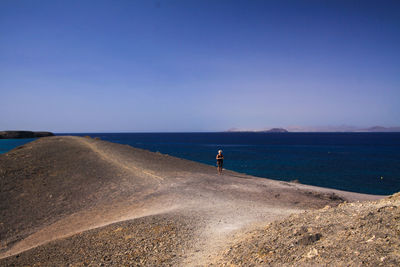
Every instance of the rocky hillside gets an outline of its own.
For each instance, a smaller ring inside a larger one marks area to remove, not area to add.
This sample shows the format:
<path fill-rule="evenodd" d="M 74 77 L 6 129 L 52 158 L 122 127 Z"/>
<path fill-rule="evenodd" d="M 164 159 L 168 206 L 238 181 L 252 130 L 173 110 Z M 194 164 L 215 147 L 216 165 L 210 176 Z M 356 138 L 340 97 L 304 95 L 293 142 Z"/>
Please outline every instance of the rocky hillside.
<path fill-rule="evenodd" d="M 292 215 L 285 219 L 271 223 L 265 227 L 245 234 L 235 241 L 220 257 L 217 265 L 228 266 L 254 265 L 259 266 L 400 266 L 400 192 L 383 200 L 371 202 L 343 203 L 336 207 L 327 206 L 323 209 Z"/>

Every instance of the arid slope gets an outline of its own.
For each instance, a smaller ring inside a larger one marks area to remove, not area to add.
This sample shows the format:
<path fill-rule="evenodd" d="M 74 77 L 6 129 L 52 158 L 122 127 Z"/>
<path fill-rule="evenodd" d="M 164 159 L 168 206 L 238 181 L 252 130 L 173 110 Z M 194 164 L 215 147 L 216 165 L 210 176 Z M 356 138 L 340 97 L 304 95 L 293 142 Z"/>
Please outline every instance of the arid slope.
<path fill-rule="evenodd" d="M 400 192 L 385 199 L 374 201 L 351 203 L 343 203 L 336 207 L 326 207 L 319 210 L 293 215 L 242 235 L 229 247 L 221 255 L 216 265 L 228 266 L 237 265 L 277 266 L 400 266 Z"/>
<path fill-rule="evenodd" d="M 382 197 L 366 195 L 258 178 L 226 170 L 222 176 L 217 175 L 214 167 L 132 147 L 88 138 L 66 136 L 41 138 L 0 156 L 0 207 L 1 265 L 19 265 L 39 263 L 46 265 L 104 263 L 161 265 L 202 265 L 214 262 L 218 255 L 240 236 L 267 223 L 307 210 L 321 208 L 327 205 L 335 206 L 344 201 L 375 200 Z"/>

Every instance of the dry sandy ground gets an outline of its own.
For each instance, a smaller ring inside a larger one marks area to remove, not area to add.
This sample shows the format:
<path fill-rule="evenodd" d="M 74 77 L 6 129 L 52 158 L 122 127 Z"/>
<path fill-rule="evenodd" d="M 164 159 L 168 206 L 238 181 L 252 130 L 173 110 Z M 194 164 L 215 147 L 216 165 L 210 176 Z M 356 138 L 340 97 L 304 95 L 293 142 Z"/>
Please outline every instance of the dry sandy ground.
<path fill-rule="evenodd" d="M 366 195 L 254 177 L 226 170 L 223 175 L 217 175 L 214 167 L 162 154 L 89 138 L 64 136 L 41 138 L 0 156 L 0 265 L 42 265 L 46 266 L 73 265 L 171 265 L 192 266 L 216 264 L 221 258 L 221 253 L 231 246 L 243 234 L 272 222 L 306 210 L 322 208 L 327 205 L 335 206 L 344 201 L 350 202 L 381 199 L 380 196 Z"/>

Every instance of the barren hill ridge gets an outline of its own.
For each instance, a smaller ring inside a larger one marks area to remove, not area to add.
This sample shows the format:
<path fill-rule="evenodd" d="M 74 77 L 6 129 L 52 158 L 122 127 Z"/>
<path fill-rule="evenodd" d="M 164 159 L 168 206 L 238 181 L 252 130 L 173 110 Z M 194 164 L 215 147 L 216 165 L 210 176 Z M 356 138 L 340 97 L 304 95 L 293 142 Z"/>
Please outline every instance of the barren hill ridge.
<path fill-rule="evenodd" d="M 0 156 L 0 228 L 1 244 L 0 265 L 11 265 L 40 264 L 47 266 L 80 265 L 169 265 L 192 266 L 227 263 L 236 258 L 227 252 L 239 242 L 252 249 L 251 244 L 246 243 L 251 232 L 262 233 L 268 223 L 295 218 L 306 218 L 309 214 L 326 211 L 312 211 L 329 205 L 334 209 L 340 209 L 339 204 L 345 201 L 350 205 L 355 201 L 377 200 L 381 197 L 258 178 L 226 170 L 223 175 L 217 175 L 215 167 L 123 145 L 81 137 L 58 136 L 41 138 Z M 252 257 L 243 259 L 243 264 L 269 262 L 263 257 L 262 261 Z M 281 232 L 289 231 L 290 227 L 283 223 Z M 311 262 L 324 254 L 317 248 L 319 256 L 311 257 Z M 329 238 L 323 232 L 320 242 Z M 396 262 L 395 252 L 388 260 Z M 241 251 L 232 249 L 235 254 L 240 255 Z"/>

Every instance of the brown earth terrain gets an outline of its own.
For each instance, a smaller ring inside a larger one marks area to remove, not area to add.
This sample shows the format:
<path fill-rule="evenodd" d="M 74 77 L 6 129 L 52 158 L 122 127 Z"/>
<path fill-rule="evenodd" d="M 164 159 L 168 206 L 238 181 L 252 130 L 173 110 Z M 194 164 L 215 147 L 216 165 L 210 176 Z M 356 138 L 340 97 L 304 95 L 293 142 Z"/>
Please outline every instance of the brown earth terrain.
<path fill-rule="evenodd" d="M 381 196 L 366 195 L 254 177 L 226 170 L 223 175 L 217 175 L 215 167 L 123 145 L 81 137 L 58 136 L 41 138 L 0 156 L 0 266 L 39 265 L 43 266 L 128 265 L 166 266 L 243 265 L 277 264 L 294 265 L 298 263 L 309 265 L 340 264 L 357 266 L 364 261 L 393 264 L 398 263 L 398 249 L 394 247 L 399 241 L 398 197 L 374 202 L 362 202 L 380 200 Z M 364 236 L 357 233 L 369 223 L 375 225 L 374 238 L 367 243 L 371 247 L 367 249 L 357 249 Z M 373 258 L 364 258 L 364 253 L 369 253 L 368 249 L 377 251 Z M 358 251 L 348 259 L 348 254 L 339 252 L 345 247 L 349 251 Z M 339 238 L 353 232 L 354 239 Z M 386 248 L 379 250 L 380 242 L 386 242 Z M 369 211 L 376 215 L 368 217 Z M 330 260 L 334 255 L 335 261 Z"/>
<path fill-rule="evenodd" d="M 340 204 L 336 207 L 326 207 L 322 209 L 289 216 L 288 218 L 271 223 L 264 227 L 249 232 L 240 236 L 231 246 L 221 253 L 220 258 L 215 265 L 224 266 L 246 265 L 267 266 L 400 266 L 400 192 L 388 198 L 373 202 L 363 202 Z"/>

